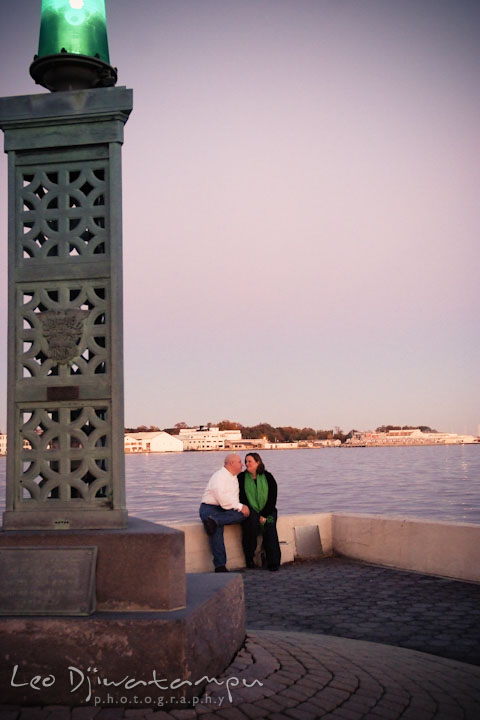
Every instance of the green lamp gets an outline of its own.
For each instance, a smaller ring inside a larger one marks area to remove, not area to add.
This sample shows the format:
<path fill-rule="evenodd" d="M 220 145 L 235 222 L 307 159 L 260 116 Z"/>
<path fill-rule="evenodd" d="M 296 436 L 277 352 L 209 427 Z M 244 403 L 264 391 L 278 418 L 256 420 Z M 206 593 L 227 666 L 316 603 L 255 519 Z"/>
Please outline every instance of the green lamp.
<path fill-rule="evenodd" d="M 52 91 L 84 89 L 116 85 L 117 71 L 110 65 L 108 47 L 105 4 L 105 0 L 42 0 L 39 45 L 38 53 L 30 67 L 30 73 L 36 83 L 41 85 Z"/>

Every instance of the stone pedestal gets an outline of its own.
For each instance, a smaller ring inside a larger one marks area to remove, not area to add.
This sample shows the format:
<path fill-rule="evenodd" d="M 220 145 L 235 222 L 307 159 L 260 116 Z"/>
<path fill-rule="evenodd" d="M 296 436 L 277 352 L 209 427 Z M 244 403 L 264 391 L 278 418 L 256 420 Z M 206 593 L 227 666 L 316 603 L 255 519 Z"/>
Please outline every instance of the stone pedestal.
<path fill-rule="evenodd" d="M 96 612 L 87 617 L 71 616 L 0 617 L 0 695 L 3 703 L 34 705 L 66 705 L 97 704 L 102 707 L 126 706 L 136 708 L 164 705 L 178 707 L 199 695 L 208 678 L 213 678 L 225 669 L 244 641 L 245 623 L 243 580 L 238 574 L 185 574 L 184 532 L 131 517 L 127 529 L 94 531 L 0 531 L 0 553 L 3 549 L 96 547 L 97 551 L 96 578 Z M 16 590 L 13 585 L 10 590 L 14 598 Z"/>
<path fill-rule="evenodd" d="M 187 575 L 187 603 L 185 608 L 168 612 L 132 613 L 98 612 L 89 617 L 62 618 L 44 617 L 27 618 L 11 617 L 0 618 L 0 696 L 4 704 L 23 705 L 96 705 L 100 708 L 121 707 L 136 709 L 167 707 L 180 709 L 200 695 L 207 682 L 224 671 L 244 641 L 245 623 L 243 580 L 239 574 L 213 574 Z"/>
<path fill-rule="evenodd" d="M 86 546 L 98 548 L 96 576 L 96 610 L 125 611 L 167 611 L 185 607 L 186 597 L 184 532 L 136 518 L 129 517 L 126 530 L 40 531 L 16 531 L 0 532 L 0 548 L 27 547 L 71 547 Z"/>

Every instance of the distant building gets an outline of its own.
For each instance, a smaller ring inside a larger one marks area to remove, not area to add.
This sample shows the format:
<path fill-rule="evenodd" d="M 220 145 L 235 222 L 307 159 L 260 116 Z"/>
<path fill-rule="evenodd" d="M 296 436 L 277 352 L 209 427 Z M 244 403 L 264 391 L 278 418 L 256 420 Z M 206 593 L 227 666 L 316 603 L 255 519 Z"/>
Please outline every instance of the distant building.
<path fill-rule="evenodd" d="M 249 439 L 240 438 L 235 440 L 225 440 L 225 450 L 248 450 L 263 449 L 265 446 L 265 438 Z"/>
<path fill-rule="evenodd" d="M 190 428 L 180 429 L 178 438 L 183 442 L 184 450 L 188 451 L 193 450 L 220 450 L 232 447 L 231 443 L 237 443 L 242 440 L 241 430 L 228 430 L 220 431 L 218 427 L 210 427 L 201 426 L 194 428 Z"/>
<path fill-rule="evenodd" d="M 313 448 L 324 447 L 340 447 L 342 444 L 340 440 L 338 439 L 326 439 L 324 440 L 314 440 L 312 444 Z"/>
<path fill-rule="evenodd" d="M 174 452 L 182 452 L 184 448 L 183 442 L 176 437 L 162 431 L 150 432 L 128 433 L 124 435 L 124 445 L 125 453 Z"/>
<path fill-rule="evenodd" d="M 470 435 L 459 435 L 452 433 L 446 433 L 424 432 L 418 428 L 408 429 L 390 430 L 386 432 L 381 432 L 363 431 L 355 432 L 352 438 L 347 439 L 346 446 L 393 446 L 404 445 L 469 444 L 477 442 L 474 436 Z"/>
<path fill-rule="evenodd" d="M 5 434 L 0 434 L 0 456 L 2 456 L 6 455 L 7 451 L 7 435 Z M 30 442 L 29 444 L 28 440 L 24 439 L 23 442 L 23 448 L 26 449 L 31 449 Z"/>

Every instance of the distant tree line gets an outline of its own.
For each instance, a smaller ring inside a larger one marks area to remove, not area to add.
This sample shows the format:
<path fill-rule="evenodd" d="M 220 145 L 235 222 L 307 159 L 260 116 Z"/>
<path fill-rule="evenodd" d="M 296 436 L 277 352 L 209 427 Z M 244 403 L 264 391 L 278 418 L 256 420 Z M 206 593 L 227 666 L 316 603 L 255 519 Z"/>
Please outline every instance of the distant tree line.
<path fill-rule="evenodd" d="M 376 432 L 381 432 L 385 433 L 391 430 L 402 430 L 419 429 L 425 433 L 437 433 L 438 431 L 427 426 L 421 425 L 408 426 L 388 425 L 383 425 L 377 428 L 376 427 Z"/>
<path fill-rule="evenodd" d="M 152 425 L 149 426 L 141 425 L 137 427 L 124 428 L 125 433 L 149 432 L 156 432 L 160 431 L 160 428 L 156 426 Z"/>
<path fill-rule="evenodd" d="M 347 434 L 343 433 L 340 428 L 321 430 L 317 430 L 310 427 L 299 428 L 291 426 L 271 426 L 269 423 L 263 422 L 253 426 L 243 426 L 239 423 L 223 420 L 218 425 L 219 429 L 226 430 L 233 429 L 237 429 L 241 430 L 243 438 L 248 439 L 254 439 L 265 438 L 272 443 L 297 442 L 304 441 L 327 440 L 338 439 L 344 442 L 347 438 L 352 436 L 353 431 Z"/>

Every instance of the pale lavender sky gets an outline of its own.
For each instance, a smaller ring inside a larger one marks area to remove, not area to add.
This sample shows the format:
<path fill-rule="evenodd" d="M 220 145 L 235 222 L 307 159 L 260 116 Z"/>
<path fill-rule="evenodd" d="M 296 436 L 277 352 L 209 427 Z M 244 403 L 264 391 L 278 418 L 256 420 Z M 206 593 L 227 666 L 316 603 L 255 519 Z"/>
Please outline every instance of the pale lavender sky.
<path fill-rule="evenodd" d="M 384 423 L 427 424 L 440 430 L 477 433 L 480 420 L 479 391 L 480 151 L 480 2 L 452 0 L 107 0 L 111 63 L 119 68 L 119 84 L 134 88 L 134 110 L 126 127 L 124 151 L 125 419 L 128 425 L 214 422 L 226 418 L 250 425 L 261 421 L 319 428 L 368 429 Z M 0 6 L 0 94 L 7 95 L 40 93 L 27 72 L 38 42 L 40 0 L 13 0 Z M 0 158 L 0 337 L 6 338 L 6 155 Z M 5 346 L 0 357 L 0 427 L 4 427 L 6 398 Z"/>

